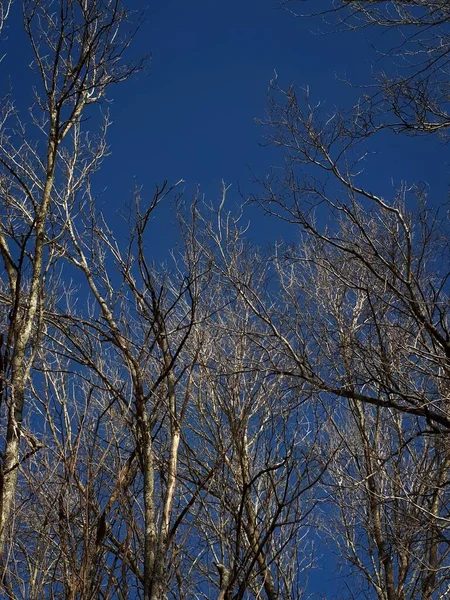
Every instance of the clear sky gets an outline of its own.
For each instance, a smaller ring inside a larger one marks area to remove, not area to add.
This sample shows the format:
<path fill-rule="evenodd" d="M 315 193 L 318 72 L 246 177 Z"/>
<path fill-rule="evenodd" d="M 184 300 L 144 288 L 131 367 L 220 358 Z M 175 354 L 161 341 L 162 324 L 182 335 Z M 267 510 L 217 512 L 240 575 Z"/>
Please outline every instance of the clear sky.
<path fill-rule="evenodd" d="M 110 91 L 112 124 L 109 137 L 112 154 L 106 161 L 98 180 L 109 216 L 114 222 L 125 203 L 130 201 L 135 181 L 150 198 L 155 184 L 167 179 L 171 183 L 184 179 L 187 201 L 199 184 L 206 196 L 214 200 L 220 196 L 222 179 L 231 184 L 230 202 L 239 201 L 239 188 L 245 196 L 254 191 L 252 171 L 262 178 L 269 166 L 280 159 L 272 149 L 260 146 L 265 132 L 253 120 L 264 115 L 268 85 L 276 69 L 281 87 L 294 82 L 299 86 L 309 85 L 313 96 L 330 107 L 345 106 L 360 94 L 337 79 L 346 76 L 356 83 L 370 82 L 371 68 L 378 69 L 377 56 L 368 40 L 377 42 L 377 36 L 366 30 L 358 32 L 320 34 L 319 29 L 326 29 L 319 20 L 295 18 L 277 5 L 276 0 L 194 0 L 153 0 L 145 10 L 146 22 L 138 34 L 132 52 L 136 58 L 151 51 L 152 61 L 147 72 Z M 403 180 L 411 183 L 421 179 L 430 185 L 432 202 L 439 203 L 445 200 L 448 169 L 448 148 L 436 140 L 408 138 L 391 134 L 376 146 L 366 165 L 368 187 L 385 195 Z M 26 41 L 17 23 L 19 16 L 17 6 L 5 32 L 9 39 L 3 45 L 8 55 L 0 65 L 3 86 L 9 74 L 13 94 L 19 107 L 25 108 L 31 97 L 28 75 L 30 56 Z M 253 210 L 250 235 L 260 243 L 266 243 L 285 231 Z M 163 255 L 171 244 L 170 208 L 162 208 L 155 234 L 154 245 L 156 256 Z M 332 572 L 323 571 L 312 577 L 313 590 L 331 591 L 337 583 Z M 134 0 L 138 11 L 142 4 Z M 324 551 L 325 562 L 329 555 Z"/>
<path fill-rule="evenodd" d="M 369 31 L 320 34 L 331 30 L 318 19 L 295 18 L 279 6 L 277 0 L 230 0 L 225 3 L 212 0 L 189 2 L 178 0 L 154 0 L 145 5 L 137 0 L 132 0 L 131 5 L 144 12 L 146 21 L 138 34 L 130 55 L 137 57 L 150 53 L 152 58 L 149 70 L 110 91 L 113 126 L 108 137 L 112 152 L 98 178 L 99 188 L 106 187 L 104 199 L 112 213 L 130 200 L 134 181 L 150 195 L 156 183 L 166 179 L 171 183 L 185 179 L 186 200 L 192 195 L 197 184 L 211 200 L 219 197 L 221 179 L 231 184 L 230 201 L 239 201 L 239 190 L 245 195 L 255 191 L 252 172 L 262 178 L 268 167 L 282 158 L 272 149 L 262 146 L 264 131 L 253 120 L 264 115 L 268 85 L 276 70 L 281 88 L 294 82 L 299 86 L 309 85 L 313 98 L 325 102 L 327 108 L 348 106 L 362 92 L 339 81 L 345 77 L 358 84 L 370 82 L 371 71 L 384 67 L 369 43 L 386 44 L 386 38 Z M 418 140 L 391 135 L 388 143 L 380 143 L 366 163 L 367 180 L 374 191 L 389 194 L 392 182 L 422 180 L 433 186 L 435 196 L 442 196 L 444 176 L 446 152 L 438 142 Z M 9 75 L 13 93 L 22 108 L 31 98 L 29 79 L 30 50 L 18 23 L 20 6 L 16 5 L 6 31 L 7 57 L 0 65 L 3 85 Z M 259 243 L 268 242 L 279 229 L 252 212 L 253 231 Z M 315 1 L 308 6 L 329 6 L 331 1 Z M 164 232 L 168 222 L 165 217 L 160 230 Z"/>
<path fill-rule="evenodd" d="M 152 51 L 152 63 L 148 72 L 114 91 L 113 122 L 110 139 L 113 155 L 109 160 L 112 189 L 125 194 L 130 190 L 132 176 L 150 192 L 154 183 L 163 179 L 174 181 L 185 179 L 187 194 L 191 194 L 197 183 L 212 200 L 219 196 L 221 179 L 233 184 L 229 200 L 238 200 L 238 184 L 244 195 L 253 191 L 252 172 L 262 177 L 268 166 L 281 159 L 272 149 L 260 146 L 265 132 L 253 120 L 264 115 L 268 85 L 276 69 L 281 87 L 294 82 L 299 86 L 309 85 L 313 98 L 324 101 L 331 111 L 334 106 L 346 106 L 361 93 L 338 80 L 346 77 L 358 84 L 370 81 L 372 68 L 383 68 L 368 41 L 386 44 L 386 38 L 368 31 L 321 35 L 319 31 L 328 29 L 319 21 L 295 18 L 273 0 L 230 0 L 226 3 L 213 0 L 182 1 L 178 0 L 154 0 L 147 9 L 147 23 L 139 34 L 134 50 L 137 54 Z M 439 196 L 443 189 L 446 150 L 437 141 L 420 140 L 391 135 L 388 142 L 375 147 L 376 153 L 366 162 L 367 179 L 373 189 L 389 194 L 392 180 L 397 185 L 403 180 L 425 180 Z M 253 230 L 260 243 L 271 237 L 274 223 L 260 220 L 252 212 Z M 313 2 L 325 6 L 331 2 Z"/>

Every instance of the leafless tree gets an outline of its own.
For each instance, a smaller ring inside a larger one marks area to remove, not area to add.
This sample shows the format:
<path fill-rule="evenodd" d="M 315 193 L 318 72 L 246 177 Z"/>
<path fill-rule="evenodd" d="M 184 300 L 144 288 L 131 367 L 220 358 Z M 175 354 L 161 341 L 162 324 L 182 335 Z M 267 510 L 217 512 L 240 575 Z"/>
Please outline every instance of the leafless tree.
<path fill-rule="evenodd" d="M 94 154 L 93 166 L 84 156 L 76 155 L 81 118 L 89 106 L 103 99 L 108 87 L 127 78 L 135 68 L 123 62 L 122 57 L 133 35 L 125 31 L 127 15 L 121 3 L 113 1 L 77 2 L 60 0 L 57 7 L 44 2 L 23 2 L 23 22 L 33 54 L 33 66 L 40 82 L 35 91 L 35 102 L 27 120 L 19 115 L 12 100 L 6 99 L 2 106 L 0 137 L 0 183 L 1 205 L 0 248 L 6 275 L 2 291 L 2 301 L 6 314 L 2 324 L 1 347 L 2 404 L 5 417 L 0 485 L 0 555 L 4 551 L 14 500 L 19 467 L 24 459 L 20 451 L 22 425 L 34 363 L 44 328 L 44 313 L 55 300 L 48 291 L 53 269 L 61 254 L 58 241 L 67 225 L 61 217 L 61 197 L 75 198 L 84 169 L 93 167 L 105 151 L 101 145 Z"/>
<path fill-rule="evenodd" d="M 195 234 L 195 222 L 181 227 L 186 243 L 185 252 L 176 259 L 170 272 L 167 265 L 159 271 L 151 263 L 146 250 L 146 242 L 153 212 L 157 206 L 172 190 L 164 186 L 156 191 L 153 199 L 145 209 L 137 195 L 128 246 L 123 251 L 102 216 L 97 210 L 86 185 L 83 219 L 69 219 L 70 203 L 64 203 L 68 221 L 64 249 L 66 259 L 83 274 L 87 288 L 92 298 L 91 313 L 87 315 L 69 311 L 55 317 L 55 326 L 65 338 L 64 350 L 70 359 L 91 370 L 111 399 L 109 408 L 121 416 L 129 437 L 129 476 L 135 477 L 134 520 L 132 527 L 141 546 L 132 552 L 144 599 L 162 599 L 170 592 L 172 574 L 171 557 L 175 551 L 178 530 L 198 493 L 198 488 L 180 486 L 180 454 L 186 454 L 191 443 L 187 418 L 192 392 L 192 379 L 201 340 L 200 334 L 193 335 L 207 317 L 207 306 L 201 299 L 209 278 L 209 269 L 189 237 Z M 110 512 L 114 507 L 110 502 L 101 515 L 104 539 L 119 535 L 110 520 Z M 91 340 L 95 340 L 101 350 L 93 353 Z M 115 543 L 117 552 L 124 552 L 121 540 Z M 111 376 L 111 369 L 117 373 L 116 377 Z"/>
<path fill-rule="evenodd" d="M 6 580 L 9 596 L 20 598 L 117 598 L 119 589 L 123 599 L 138 587 L 139 575 L 134 559 L 138 552 L 134 546 L 136 532 L 131 529 L 135 523 L 128 513 L 136 504 L 131 502 L 136 471 L 131 446 L 127 441 L 129 433 L 115 411 L 107 410 L 112 398 L 103 390 L 99 381 L 86 382 L 64 369 L 57 374 L 54 361 L 53 368 L 45 373 L 45 398 L 41 389 L 37 390 L 33 418 L 34 424 L 40 412 L 39 443 L 41 447 L 39 454 L 27 460 L 22 470 L 14 516 L 15 526 L 14 536 L 9 545 L 14 560 L 9 560 Z"/>
<path fill-rule="evenodd" d="M 306 97 L 303 107 L 291 88 L 284 96 L 285 104 L 272 104 L 269 121 L 275 128 L 273 142 L 285 150 L 285 166 L 280 177 L 268 177 L 264 182 L 266 194 L 261 201 L 266 211 L 300 227 L 304 234 L 301 242 L 277 251 L 275 263 L 285 295 L 285 305 L 275 310 L 276 319 L 284 319 L 293 335 L 279 337 L 286 350 L 286 362 L 278 368 L 297 373 L 300 378 L 326 393 L 399 410 L 422 417 L 431 429 L 449 429 L 447 406 L 450 345 L 448 314 L 448 240 L 445 210 L 427 208 L 424 188 L 413 186 L 400 188 L 389 201 L 364 187 L 359 169 L 362 149 L 359 141 L 350 135 L 343 116 L 335 113 L 328 117 Z M 262 317 L 267 303 L 254 303 Z M 416 208 L 410 211 L 406 207 L 414 203 Z M 336 319 L 341 307 L 342 317 Z"/>
<path fill-rule="evenodd" d="M 403 185 L 388 197 L 377 192 L 365 182 L 363 163 L 370 138 L 383 128 L 431 133 L 446 130 L 446 53 L 433 71 L 431 53 L 438 54 L 448 14 L 447 5 L 416 2 L 339 2 L 329 11 L 346 25 L 355 19 L 386 26 L 408 25 L 421 28 L 412 45 L 429 26 L 430 49 L 424 50 L 424 71 L 415 71 L 406 83 L 385 79 L 382 100 L 367 97 L 354 107 L 340 112 L 312 101 L 309 88 L 298 94 L 293 87 L 282 91 L 275 81 L 265 123 L 269 141 L 283 152 L 283 163 L 262 182 L 264 191 L 255 198 L 266 212 L 298 227 L 297 242 L 278 244 L 266 273 L 278 276 L 279 286 L 274 294 L 261 294 L 234 264 L 228 261 L 229 280 L 265 325 L 270 343 L 271 371 L 285 377 L 289 374 L 323 406 L 341 448 L 329 473 L 332 499 L 339 512 L 333 530 L 344 556 L 362 577 L 369 590 L 380 598 L 421 598 L 444 597 L 447 592 L 449 567 L 446 537 L 448 522 L 448 452 L 450 369 L 448 218 L 446 206 L 434 207 L 427 201 L 427 187 L 419 184 Z"/>
<path fill-rule="evenodd" d="M 364 187 L 359 171 L 361 140 L 350 135 L 344 115 L 325 115 L 306 98 L 303 107 L 292 89 L 282 95 L 286 104 L 272 104 L 268 119 L 273 129 L 273 143 L 284 149 L 285 164 L 263 182 L 265 194 L 257 198 L 266 212 L 298 227 L 298 242 L 278 244 L 272 255 L 261 259 L 253 249 L 245 251 L 238 227 L 220 227 L 211 237 L 219 251 L 215 261 L 225 281 L 259 321 L 259 347 L 265 351 L 261 366 L 265 373 L 288 381 L 299 396 L 310 397 L 320 419 L 328 422 L 328 434 L 320 437 L 315 444 L 334 454 L 328 474 L 331 508 L 324 511 L 327 534 L 335 540 L 363 586 L 360 592 L 383 599 L 444 597 L 448 590 L 449 562 L 447 536 L 449 513 L 448 508 L 449 362 L 449 238 L 445 207 L 433 209 L 426 205 L 425 190 L 419 186 L 403 187 L 389 201 Z"/>
<path fill-rule="evenodd" d="M 375 407 L 369 408 L 359 403 L 351 402 L 347 406 L 329 417 L 329 438 L 331 446 L 338 444 L 340 449 L 335 455 L 328 472 L 328 493 L 334 508 L 324 514 L 323 522 L 326 535 L 338 545 L 341 555 L 348 563 L 346 571 L 352 575 L 351 589 L 355 597 L 360 590 L 370 596 L 374 593 L 379 600 L 405 598 L 444 598 L 448 592 L 450 571 L 448 537 L 449 496 L 448 483 L 449 468 L 448 435 L 418 436 L 411 418 L 394 411 Z"/>
<path fill-rule="evenodd" d="M 220 464 L 208 480 L 207 493 L 202 495 L 200 505 L 200 518 L 196 526 L 199 538 L 207 541 L 201 563 L 204 576 L 217 591 L 215 598 L 302 598 L 307 579 L 307 572 L 313 561 L 311 531 L 311 514 L 316 502 L 313 492 L 324 471 L 322 457 L 316 453 L 316 442 L 319 432 L 306 408 L 308 398 L 293 392 L 282 378 L 271 377 L 264 368 L 265 351 L 257 342 L 262 331 L 252 312 L 239 297 L 225 295 L 222 286 L 211 300 L 218 308 L 204 334 L 195 386 L 197 390 L 194 421 L 199 429 L 199 445 L 190 459 L 190 471 L 197 477 L 215 464 Z"/>
<path fill-rule="evenodd" d="M 286 0 L 282 3 L 295 13 L 298 7 L 305 6 L 305 10 L 311 9 L 316 17 L 321 15 L 330 26 L 349 30 L 371 27 L 391 31 L 390 44 L 378 47 L 377 64 L 381 56 L 385 56 L 384 67 L 368 85 L 357 107 L 361 135 L 371 134 L 383 128 L 415 134 L 439 133 L 445 135 L 450 125 L 449 96 L 450 92 L 450 64 L 449 60 L 450 36 L 450 12 L 447 0 L 393 0 L 388 2 L 380 0 L 340 0 L 325 3 L 312 3 L 307 0 Z"/>

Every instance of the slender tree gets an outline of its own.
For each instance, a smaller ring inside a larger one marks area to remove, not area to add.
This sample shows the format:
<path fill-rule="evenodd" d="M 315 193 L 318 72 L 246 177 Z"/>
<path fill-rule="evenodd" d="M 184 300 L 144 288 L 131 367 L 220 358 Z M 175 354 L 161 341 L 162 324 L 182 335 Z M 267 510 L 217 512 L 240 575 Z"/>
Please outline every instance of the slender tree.
<path fill-rule="evenodd" d="M 217 589 L 217 598 L 301 598 L 306 585 L 307 567 L 311 566 L 313 541 L 306 542 L 306 535 L 311 532 L 311 514 L 316 500 L 313 492 L 324 471 L 324 463 L 316 452 L 316 441 L 320 434 L 307 410 L 307 396 L 297 395 L 283 379 L 270 377 L 263 366 L 267 359 L 265 351 L 257 341 L 262 331 L 251 310 L 239 297 L 227 302 L 221 289 L 216 298 L 220 306 L 204 334 L 196 385 L 197 389 L 196 420 L 201 431 L 201 444 L 190 460 L 192 472 L 198 476 L 209 465 L 220 464 L 208 482 L 208 494 L 201 497 L 201 518 L 197 526 L 200 538 L 208 542 L 205 558 L 211 557 L 211 566 L 205 561 L 205 574 Z"/>
<path fill-rule="evenodd" d="M 23 459 L 20 448 L 23 421 L 34 363 L 44 330 L 44 314 L 56 300 L 47 290 L 51 275 L 62 252 L 58 241 L 67 225 L 60 210 L 63 197 L 74 202 L 85 169 L 94 167 L 85 157 L 79 154 L 82 116 L 91 104 L 99 102 L 105 95 L 108 87 L 127 78 L 135 70 L 121 60 L 132 36 L 122 30 L 127 18 L 123 5 L 114 1 L 77 2 L 61 0 L 56 7 L 44 2 L 23 2 L 23 23 L 33 55 L 32 65 L 37 75 L 35 101 L 27 120 L 20 117 L 11 99 L 3 101 L 0 134 L 0 190 L 1 198 L 0 249 L 6 276 L 3 285 L 3 301 L 8 313 L 1 338 L 2 399 L 6 422 L 4 430 L 0 479 L 0 558 L 5 549 L 14 501 L 19 467 Z M 101 143 L 93 154 L 94 165 L 105 152 Z M 9 3 L 3 5 L 3 17 L 9 11 Z M 31 137 L 30 128 L 34 130 L 35 138 Z"/>

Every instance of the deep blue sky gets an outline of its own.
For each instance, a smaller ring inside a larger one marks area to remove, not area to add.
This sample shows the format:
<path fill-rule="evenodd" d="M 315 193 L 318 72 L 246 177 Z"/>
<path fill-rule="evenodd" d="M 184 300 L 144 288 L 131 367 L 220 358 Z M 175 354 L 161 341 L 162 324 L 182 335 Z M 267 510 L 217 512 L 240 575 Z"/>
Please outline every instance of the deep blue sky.
<path fill-rule="evenodd" d="M 261 147 L 264 132 L 253 120 L 264 115 L 268 85 L 276 69 L 281 87 L 294 82 L 300 86 L 309 85 L 313 97 L 325 102 L 331 110 L 334 105 L 345 106 L 359 94 L 337 79 L 346 76 L 357 83 L 369 82 L 375 55 L 367 39 L 385 43 L 385 38 L 367 31 L 320 35 L 319 30 L 325 29 L 321 21 L 296 18 L 278 6 L 276 0 L 231 0 L 225 3 L 208 0 L 185 2 L 178 0 L 154 0 L 147 12 L 147 23 L 141 31 L 134 49 L 137 54 L 152 51 L 152 63 L 148 72 L 114 91 L 113 122 L 110 138 L 113 155 L 108 163 L 112 168 L 107 174 L 113 189 L 125 194 L 129 191 L 131 175 L 150 192 L 155 182 L 165 179 L 175 181 L 184 178 L 188 196 L 197 184 L 212 200 L 219 196 L 221 179 L 234 184 L 229 194 L 231 202 L 239 200 L 237 183 L 245 196 L 253 190 L 252 171 L 262 177 L 269 165 L 281 158 L 268 148 Z M 445 149 L 435 141 L 413 140 L 391 134 L 388 144 L 379 145 L 367 164 L 367 179 L 374 191 L 382 185 L 382 193 L 390 193 L 392 178 L 397 185 L 403 180 L 425 180 L 442 194 Z M 260 243 L 271 237 L 275 223 L 259 219 L 252 213 L 254 233 Z"/>
<path fill-rule="evenodd" d="M 267 151 L 257 148 L 263 132 L 252 120 L 264 114 L 266 91 L 276 68 L 281 86 L 294 82 L 299 86 L 309 85 L 313 96 L 330 105 L 345 105 L 346 98 L 354 98 L 359 94 L 335 78 L 346 75 L 355 82 L 368 81 L 374 55 L 366 45 L 367 31 L 325 36 L 317 34 L 321 21 L 297 19 L 278 7 L 275 0 L 232 1 L 225 3 L 199 1 L 192 3 L 159 0 L 148 10 L 148 23 L 139 40 L 143 51 L 152 50 L 153 61 L 147 77 L 142 77 L 116 91 L 114 112 L 117 124 L 112 136 L 117 135 L 130 151 L 136 145 L 135 165 L 158 178 L 163 173 L 170 178 L 184 177 L 187 182 L 207 184 L 224 178 L 228 181 L 244 180 L 248 177 L 246 163 L 257 168 L 268 162 Z"/>
<path fill-rule="evenodd" d="M 337 79 L 345 77 L 359 84 L 369 82 L 372 66 L 381 67 L 369 43 L 384 44 L 386 39 L 369 30 L 321 35 L 320 30 L 328 29 L 318 20 L 295 18 L 280 7 L 276 0 L 231 0 L 225 3 L 212 1 L 153 0 L 144 11 L 146 21 L 137 36 L 130 55 L 138 57 L 151 52 L 152 60 L 147 73 L 142 73 L 110 91 L 113 124 L 108 137 L 112 152 L 97 180 L 100 189 L 106 187 L 104 199 L 112 218 L 129 199 L 135 181 L 150 196 L 156 183 L 166 179 L 173 183 L 184 178 L 187 201 L 197 186 L 212 200 L 219 197 L 221 180 L 234 184 L 229 193 L 230 203 L 240 201 L 238 189 L 245 195 L 255 191 L 252 172 L 262 178 L 268 167 L 281 159 L 272 149 L 260 146 L 265 132 L 253 120 L 264 115 L 268 85 L 276 70 L 281 87 L 294 82 L 299 86 L 309 85 L 314 99 L 321 100 L 328 107 L 347 105 L 360 94 Z M 443 200 L 447 149 L 432 140 L 421 141 L 393 135 L 374 147 L 376 151 L 366 163 L 367 183 L 375 191 L 389 195 L 392 182 L 422 180 L 431 185 L 435 203 Z M 12 89 L 20 107 L 25 107 L 31 96 L 28 76 L 30 57 L 28 46 L 19 26 L 20 8 L 17 4 L 15 18 L 10 19 L 3 48 L 7 50 L 7 57 L 0 65 L 3 86 L 9 73 Z M 261 218 L 252 210 L 253 232 L 259 244 L 271 240 L 274 232 L 285 231 Z M 159 231 L 168 235 L 168 215 L 163 209 Z M 309 6 L 328 6 L 330 2 L 322 0 Z M 141 11 L 145 5 L 133 0 L 131 4 Z M 164 246 L 168 240 L 155 240 L 156 244 Z"/>

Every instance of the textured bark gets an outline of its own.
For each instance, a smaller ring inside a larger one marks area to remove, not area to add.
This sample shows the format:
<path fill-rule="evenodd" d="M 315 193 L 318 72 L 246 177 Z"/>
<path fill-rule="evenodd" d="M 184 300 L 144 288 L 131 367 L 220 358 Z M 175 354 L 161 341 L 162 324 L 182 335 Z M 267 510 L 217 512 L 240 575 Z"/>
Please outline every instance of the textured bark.
<path fill-rule="evenodd" d="M 245 496 L 243 499 L 247 521 L 245 529 L 248 537 L 251 549 L 253 562 L 258 565 L 261 575 L 265 594 L 268 600 L 277 600 L 277 596 L 271 572 L 267 562 L 266 556 L 264 551 L 262 537 L 258 529 L 256 514 L 252 499 L 250 493 L 251 492 L 250 485 L 251 480 L 250 473 L 250 464 L 248 452 L 248 442 L 247 435 L 243 434 L 242 439 L 237 440 L 237 446 L 239 447 L 240 455 L 241 476 L 243 493 Z"/>
<path fill-rule="evenodd" d="M 155 554 L 157 542 L 157 532 L 155 520 L 154 476 L 154 461 L 149 420 L 145 410 L 145 405 L 142 410 L 138 408 L 138 426 L 140 430 L 139 441 L 141 445 L 139 452 L 142 465 L 144 481 L 144 516 L 145 520 L 144 543 L 144 600 L 150 600 L 155 564 Z"/>
<path fill-rule="evenodd" d="M 41 298 L 41 294 L 43 263 L 43 250 L 46 220 L 49 212 L 55 172 L 57 147 L 57 122 L 58 116 L 55 111 L 51 111 L 50 116 L 51 121 L 49 137 L 47 160 L 47 174 L 41 203 L 36 220 L 33 266 L 30 289 L 27 301 L 27 308 L 23 319 L 16 309 L 14 317 L 16 321 L 11 324 L 11 329 L 14 333 L 15 345 L 12 351 L 11 365 L 12 369 L 10 403 L 8 418 L 3 466 L 1 475 L 0 500 L 0 563 L 1 563 L 17 482 L 17 470 L 19 466 L 20 439 L 25 400 L 25 391 L 31 367 L 31 363 L 26 354 Z M 25 299 L 17 297 L 22 292 L 16 285 L 16 289 L 10 291 L 16 294 L 16 306 Z"/>

